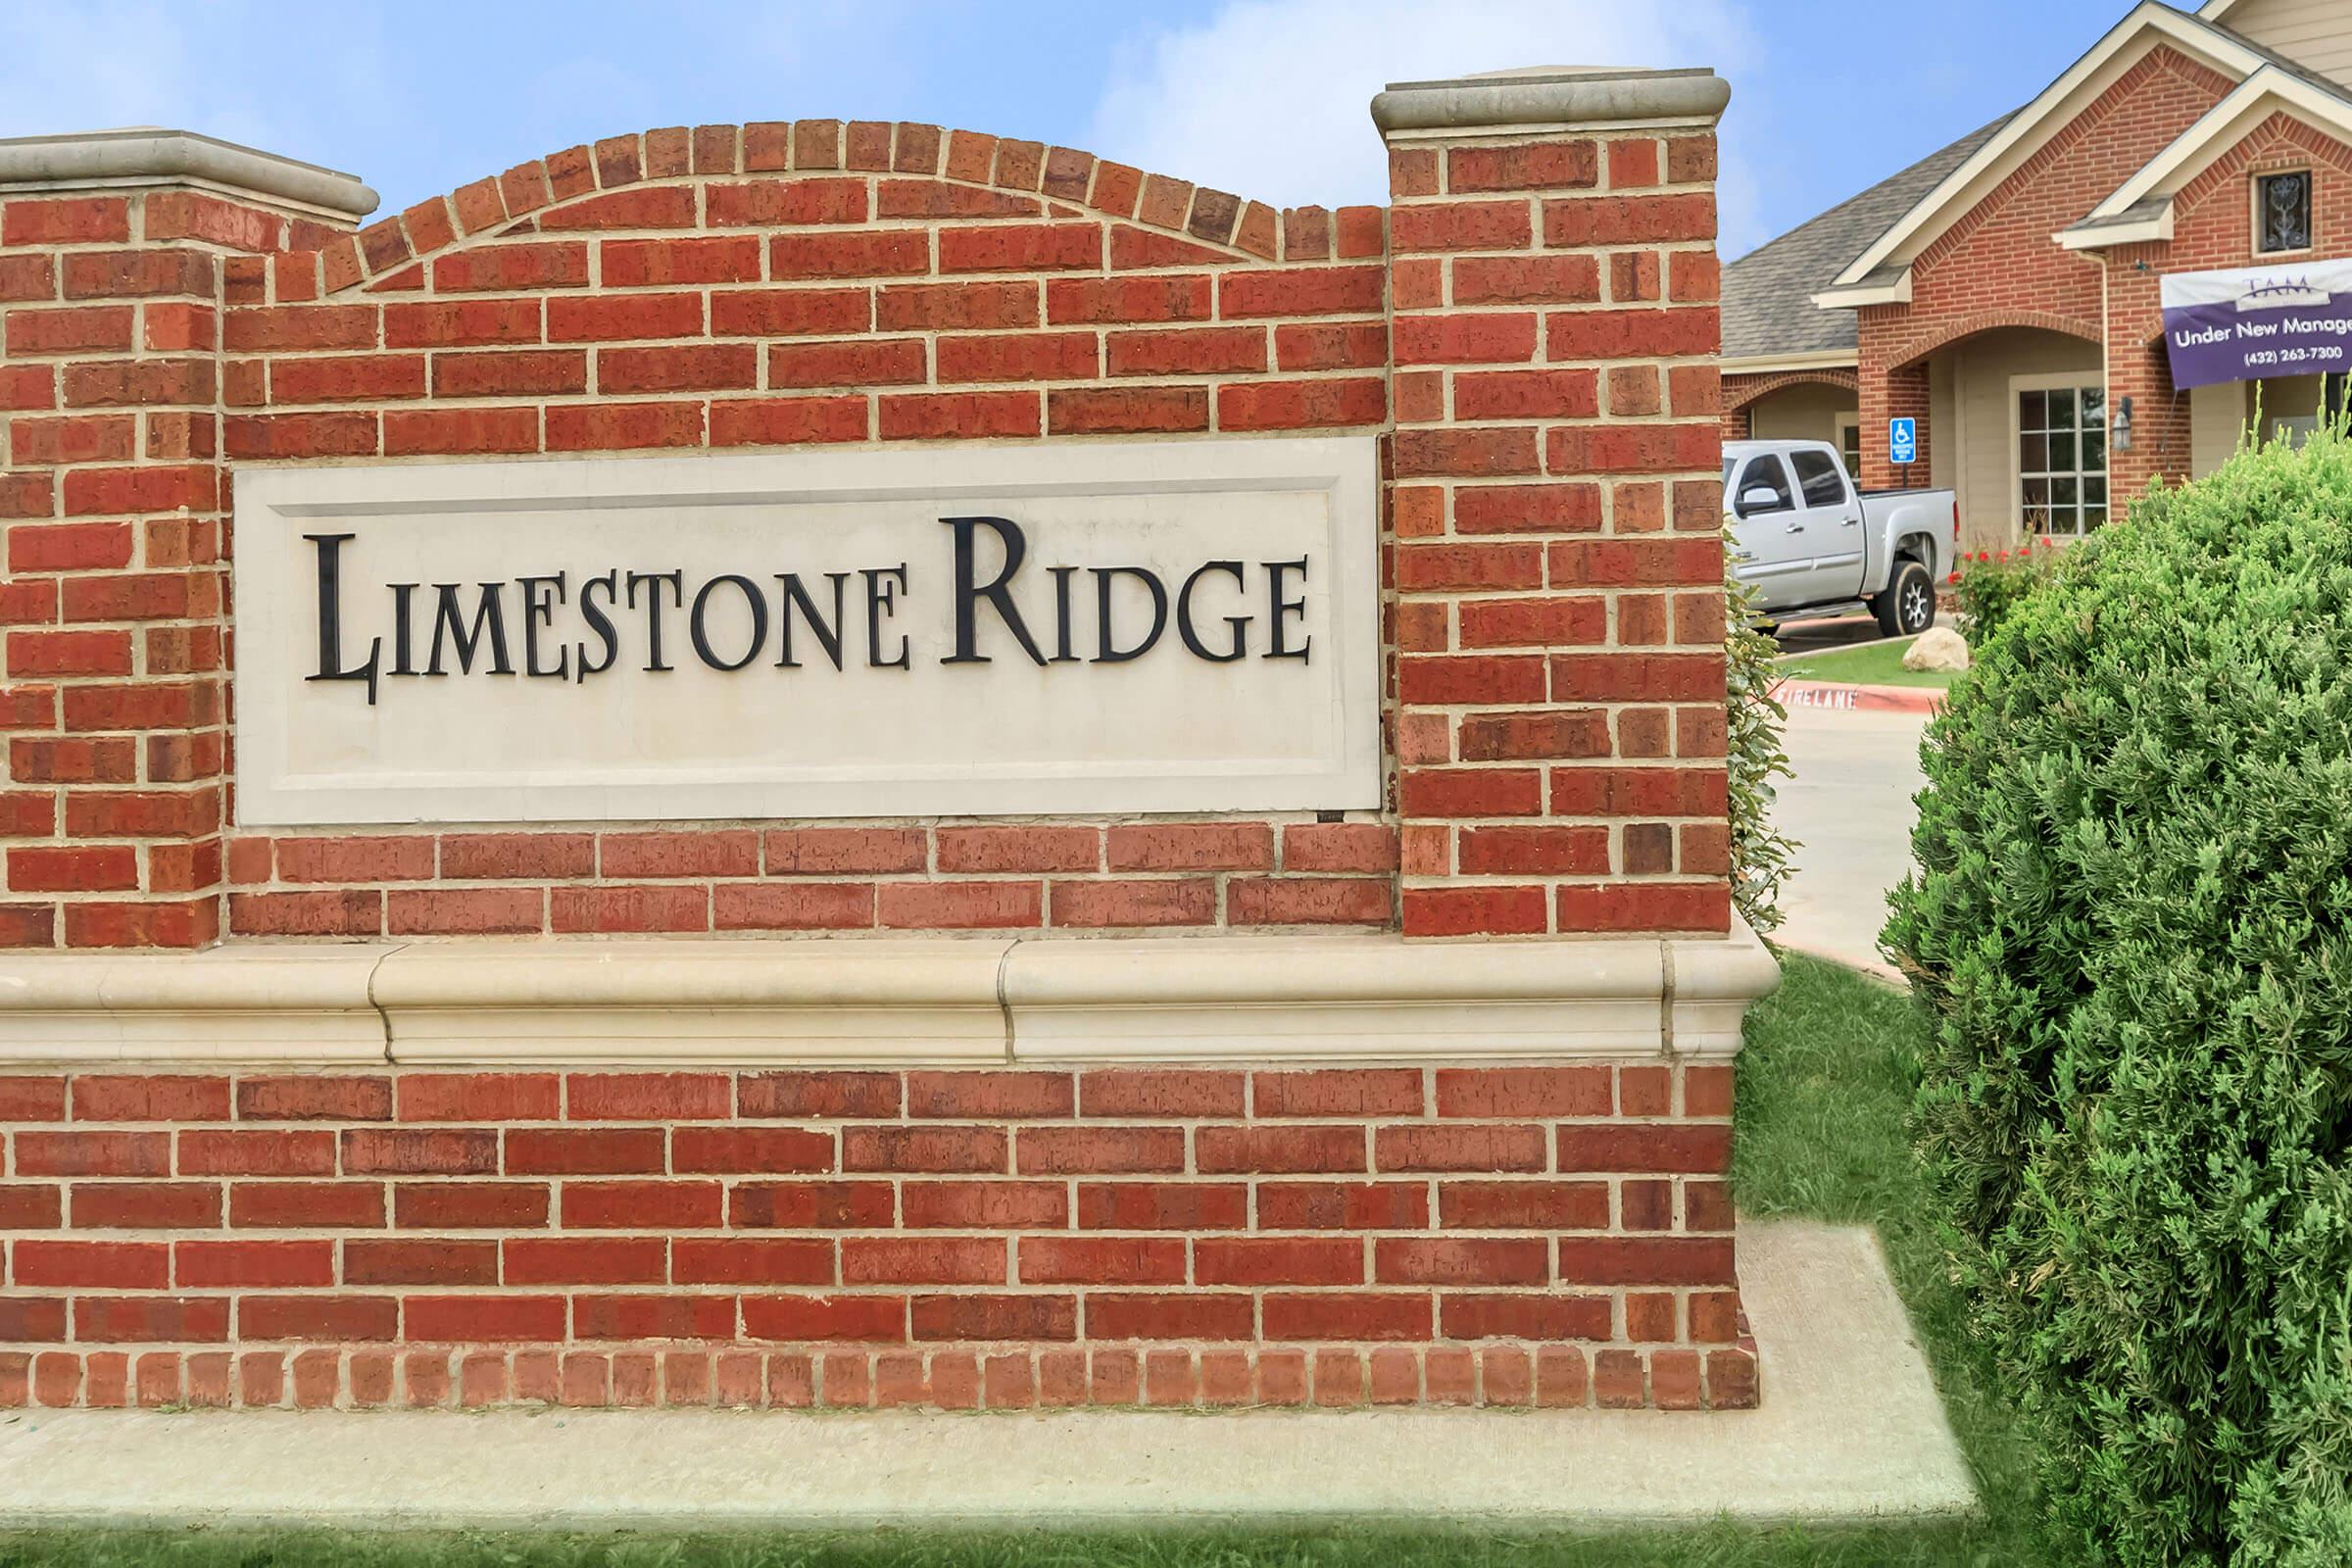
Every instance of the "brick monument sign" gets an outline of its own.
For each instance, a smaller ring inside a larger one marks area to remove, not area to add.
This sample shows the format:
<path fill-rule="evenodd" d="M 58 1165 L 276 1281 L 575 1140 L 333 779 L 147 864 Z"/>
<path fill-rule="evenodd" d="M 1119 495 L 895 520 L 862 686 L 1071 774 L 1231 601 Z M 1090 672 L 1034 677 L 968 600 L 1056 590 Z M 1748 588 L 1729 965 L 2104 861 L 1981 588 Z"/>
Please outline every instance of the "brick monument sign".
<path fill-rule="evenodd" d="M 1710 74 L 1544 72 L 1398 85 L 1378 98 L 1392 204 L 1284 211 L 1069 150 L 911 123 L 820 121 L 658 129 L 559 152 L 369 223 L 375 196 L 351 176 L 175 131 L 0 141 L 0 470 L 8 785 L 0 794 L 0 1405 L 1738 1405 L 1759 1395 L 1739 1307 L 1726 1171 L 1740 1013 L 1774 969 L 1729 906 L 1713 174 L 1724 84 Z"/>

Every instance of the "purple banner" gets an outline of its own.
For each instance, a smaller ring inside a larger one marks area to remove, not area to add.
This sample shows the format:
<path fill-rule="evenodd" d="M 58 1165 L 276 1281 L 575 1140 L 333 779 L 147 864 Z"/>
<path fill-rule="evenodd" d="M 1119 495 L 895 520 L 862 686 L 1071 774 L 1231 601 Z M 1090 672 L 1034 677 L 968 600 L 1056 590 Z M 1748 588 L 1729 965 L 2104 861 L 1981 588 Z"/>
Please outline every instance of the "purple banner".
<path fill-rule="evenodd" d="M 2352 261 L 2317 261 L 2295 266 L 2167 275 L 2161 279 L 2162 318 L 2175 388 L 2352 369 Z"/>

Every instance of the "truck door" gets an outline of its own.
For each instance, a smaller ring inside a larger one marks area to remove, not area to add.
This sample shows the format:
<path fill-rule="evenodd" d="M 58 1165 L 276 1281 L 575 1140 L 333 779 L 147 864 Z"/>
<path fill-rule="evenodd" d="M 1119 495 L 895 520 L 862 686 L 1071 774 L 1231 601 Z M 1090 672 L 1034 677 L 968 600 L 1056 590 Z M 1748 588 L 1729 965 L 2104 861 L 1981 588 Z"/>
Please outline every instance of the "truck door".
<path fill-rule="evenodd" d="M 1807 602 L 1803 581 L 1811 569 L 1806 524 L 1796 505 L 1796 494 L 1781 456 L 1770 452 L 1754 454 L 1736 466 L 1727 491 L 1734 516 L 1735 575 L 1755 588 L 1757 609 L 1769 610 L 1790 608 Z"/>
<path fill-rule="evenodd" d="M 1797 486 L 1797 504 L 1811 560 L 1803 584 L 1807 603 L 1857 598 L 1864 582 L 1866 543 L 1863 511 L 1838 459 L 1826 448 L 1796 448 L 1788 455 Z"/>

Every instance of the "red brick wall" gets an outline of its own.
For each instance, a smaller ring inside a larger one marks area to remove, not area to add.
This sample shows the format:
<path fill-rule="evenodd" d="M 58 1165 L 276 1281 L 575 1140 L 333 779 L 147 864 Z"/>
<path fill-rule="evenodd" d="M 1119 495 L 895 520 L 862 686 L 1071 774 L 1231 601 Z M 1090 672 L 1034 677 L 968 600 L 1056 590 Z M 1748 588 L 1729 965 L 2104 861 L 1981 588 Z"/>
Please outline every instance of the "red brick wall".
<path fill-rule="evenodd" d="M 932 1404 L 946 1406 L 1446 1403 L 1697 1407 L 1753 1404 L 1757 1370 L 1738 1316 L 1728 1188 L 1730 1067 L 1650 1065 L 1468 1069 L 377 1073 L 0 1078 L 10 1167 L 0 1186 L 0 1405 Z"/>
<path fill-rule="evenodd" d="M 1282 212 L 1062 150 L 918 125 L 825 122 L 655 131 L 568 150 L 344 236 L 253 207 L 168 191 L 0 198 L 7 754 L 0 941 L 23 947 L 187 947 L 229 938 L 1355 926 L 1433 936 L 1726 928 L 1713 139 L 1688 130 L 1423 142 L 1397 158 L 1397 207 Z M 1751 1404 L 1757 1376 L 1739 1325 L 1727 1186 L 1731 1070 L 1657 1062 L 1542 1067 L 1013 1071 L 0 1075 L 0 1403 L 1237 1403 Z M 230 466 L 970 439 L 1067 440 L 1336 430 L 1383 436 L 1384 705 L 1392 800 L 1378 813 L 1158 819 L 647 822 L 254 835 L 232 827 Z"/>
<path fill-rule="evenodd" d="M 1858 398 L 1858 415 L 1862 459 L 1861 487 L 1878 489 L 1926 484 L 1930 476 L 1934 439 L 1929 369 L 1924 362 L 1891 368 L 1872 362 L 1875 319 L 1898 312 L 1898 307 L 1870 307 L 1860 310 L 1863 368 Z M 1890 461 L 1888 442 L 1889 419 L 1907 416 L 1915 421 L 1915 462 L 1900 468 Z"/>
<path fill-rule="evenodd" d="M 1595 142 L 1588 138 L 1392 148 L 1391 285 L 1396 345 L 1395 473 L 1396 705 L 1403 928 L 1408 935 L 1728 928 L 1723 617 L 1714 137 L 1656 134 Z"/>
<path fill-rule="evenodd" d="M 1463 213 L 1516 211 L 1516 229 L 1436 234 L 1450 207 L 1405 193 L 1394 256 L 1382 208 L 1274 210 L 1071 151 L 915 124 L 813 122 L 658 130 L 555 154 L 345 235 L 250 207 L 172 192 L 7 199 L 0 212 L 7 542 L 5 898 L 0 941 L 17 946 L 192 946 L 230 937 L 1350 925 L 1416 932 L 1724 929 L 1727 917 L 1714 560 L 1715 337 L 1711 139 L 1662 134 L 1547 143 L 1573 171 L 1506 173 Z M 262 835 L 234 831 L 224 673 L 234 638 L 222 541 L 230 466 L 935 440 L 1391 429 L 1401 468 L 1391 631 L 1412 649 L 1390 698 L 1393 808 L 1327 825 L 1308 815 L 1198 821 L 681 823 Z M 1398 815 L 1446 826 L 1421 836 L 1398 902 Z M 1481 512 L 1456 518 L 1448 498 L 1476 481 Z"/>
<path fill-rule="evenodd" d="M 7 575 L 0 586 L 7 680 L 0 688 L 0 727 L 6 728 L 8 786 L 0 797 L 9 897 L 0 906 L 0 945 L 199 946 L 220 934 L 226 745 L 224 476 L 219 462 L 220 276 L 227 254 L 321 242 L 326 228 L 199 193 L 169 191 L 11 199 L 0 205 L 0 407 L 8 424 L 0 486 Z"/>
<path fill-rule="evenodd" d="M 2235 86 L 2236 82 L 2165 46 L 2154 48 L 2070 122 L 2048 136 L 2028 161 L 1926 249 L 1913 265 L 1912 300 L 1902 325 L 1914 341 L 1938 335 L 1948 324 L 1987 311 L 2034 312 L 2094 323 L 2101 316 L 2101 277 L 2095 262 L 2058 246 L 2051 236 L 2082 218 Z"/>
<path fill-rule="evenodd" d="M 2110 454 L 2111 494 L 2119 504 L 2156 478 L 2174 483 L 2188 476 L 2191 453 L 2188 398 L 2174 389 L 2162 335 L 2160 282 L 2164 273 L 2264 266 L 2297 260 L 2258 255 L 2253 248 L 2251 182 L 2257 173 L 2303 169 L 2313 172 L 2314 257 L 2352 258 L 2352 147 L 2285 115 L 2273 115 L 2178 192 L 2174 202 L 2175 229 L 2171 242 L 2118 247 L 2106 253 L 2110 330 L 2107 367 L 2111 410 L 2122 396 L 2133 397 L 2134 450 Z"/>

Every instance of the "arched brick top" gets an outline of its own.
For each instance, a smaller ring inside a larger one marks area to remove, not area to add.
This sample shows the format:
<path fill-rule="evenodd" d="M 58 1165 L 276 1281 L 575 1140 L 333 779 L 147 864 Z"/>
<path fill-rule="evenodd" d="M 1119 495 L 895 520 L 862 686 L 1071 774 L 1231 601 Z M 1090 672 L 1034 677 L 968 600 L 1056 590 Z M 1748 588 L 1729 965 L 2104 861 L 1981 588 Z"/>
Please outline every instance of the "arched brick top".
<path fill-rule="evenodd" d="M 1942 322 L 1887 358 L 1888 368 L 1901 369 L 1914 366 L 1938 350 L 1969 337 L 2003 328 L 2033 328 L 2071 336 L 2095 344 L 2102 344 L 2105 336 L 2097 323 L 2047 313 L 2028 311 L 1987 311 Z"/>
<path fill-rule="evenodd" d="M 2176 216 L 2188 214 L 2217 194 L 2233 203 L 2244 200 L 2238 184 L 2256 172 L 2289 170 L 2321 163 L 2340 171 L 2352 172 L 2352 149 L 2326 131 L 2281 110 L 2267 117 L 2230 149 L 2181 186 L 2174 198 Z"/>
<path fill-rule="evenodd" d="M 623 193 L 701 181 L 780 175 L 807 176 L 806 201 L 822 202 L 820 180 L 881 175 L 874 217 L 1101 217 L 1176 236 L 1224 260 L 1276 262 L 1377 254 L 1381 208 L 1284 210 L 1069 149 L 919 123 L 806 120 L 655 129 L 565 149 L 423 202 L 309 251 L 280 255 L 272 267 L 271 299 L 290 303 L 364 287 L 371 291 L 415 286 L 432 256 L 472 240 L 539 229 L 566 217 L 565 227 L 638 226 L 642 218 Z M 745 225 L 796 221 L 792 211 L 745 214 Z M 973 193 L 962 200 L 891 187 L 924 184 Z M 721 226 L 719 220 L 703 217 L 656 226 Z"/>
<path fill-rule="evenodd" d="M 1857 370 L 1838 368 L 1818 368 L 1758 376 L 1726 375 L 1724 382 L 1724 413 L 1734 413 L 1780 390 L 1798 385 L 1817 385 L 1859 393 L 1859 375 Z"/>
<path fill-rule="evenodd" d="M 11 412 L 0 490 L 20 619 L 4 650 L 21 690 L 8 756 L 26 808 L 8 822 L 0 947 L 191 947 L 233 938 L 1356 926 L 1431 936 L 1728 929 L 1720 826 L 1721 617 L 1683 612 L 1720 582 L 1719 292 L 1711 133 L 1648 124 L 1542 139 L 1444 133 L 1399 151 L 1389 205 L 1283 213 L 1078 154 L 914 124 L 819 123 L 646 132 L 523 165 L 349 234 L 232 194 L 140 186 L 103 194 L 11 195 L 5 204 Z M 279 833 L 229 810 L 232 484 L 267 466 L 595 459 L 636 453 L 1255 436 L 1348 436 L 1386 469 L 1369 524 L 1396 606 L 1386 624 L 1381 790 L 1347 821 L 1243 808 L 1171 823 L 1091 815 L 979 824 L 931 817 L 602 822 Z M 1541 843 L 1504 842 L 1483 825 L 1494 817 L 1556 819 Z"/>

